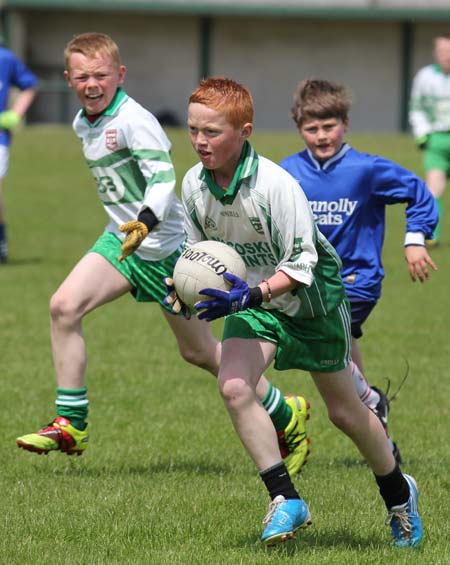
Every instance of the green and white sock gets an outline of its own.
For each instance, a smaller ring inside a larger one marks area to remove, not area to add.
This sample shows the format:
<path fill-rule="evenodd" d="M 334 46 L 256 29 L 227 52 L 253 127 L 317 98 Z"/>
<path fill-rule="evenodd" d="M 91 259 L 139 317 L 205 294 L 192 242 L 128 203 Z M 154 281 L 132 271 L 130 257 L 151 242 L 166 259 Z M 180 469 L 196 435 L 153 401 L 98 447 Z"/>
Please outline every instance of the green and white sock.
<path fill-rule="evenodd" d="M 55 401 L 58 416 L 66 418 L 70 420 L 71 425 L 80 430 L 84 430 L 86 427 L 86 421 L 88 413 L 89 403 L 87 396 L 87 387 L 76 389 L 65 389 L 57 388 L 57 398 Z"/>
<path fill-rule="evenodd" d="M 269 384 L 269 389 L 266 395 L 262 401 L 264 407 L 268 413 L 277 432 L 286 428 L 290 421 L 292 416 L 292 408 L 287 404 L 282 392 L 270 383 Z"/>

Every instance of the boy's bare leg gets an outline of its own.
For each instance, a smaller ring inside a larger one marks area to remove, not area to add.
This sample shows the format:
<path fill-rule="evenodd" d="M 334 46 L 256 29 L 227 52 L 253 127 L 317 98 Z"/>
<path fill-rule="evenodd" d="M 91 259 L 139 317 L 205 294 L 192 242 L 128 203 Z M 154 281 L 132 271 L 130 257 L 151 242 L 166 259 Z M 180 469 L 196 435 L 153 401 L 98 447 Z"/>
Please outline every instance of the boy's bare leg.
<path fill-rule="evenodd" d="M 438 169 L 434 169 L 426 172 L 426 183 L 435 199 L 443 196 L 445 189 L 447 180 L 446 173 L 443 171 Z"/>
<path fill-rule="evenodd" d="M 274 427 L 267 412 L 263 408 L 256 395 L 256 385 L 262 373 L 273 359 L 276 351 L 276 345 L 260 339 L 247 339 L 231 338 L 224 341 L 221 364 L 218 378 L 219 388 L 225 404 L 240 439 L 258 469 L 271 500 L 267 514 L 263 521 L 265 528 L 261 538 L 264 543 L 269 546 L 293 537 L 298 529 L 308 526 L 311 522 L 308 506 L 300 497 L 292 482 L 280 452 Z"/>
<path fill-rule="evenodd" d="M 387 436 L 379 419 L 361 401 L 356 391 L 349 366 L 345 369 L 334 373 L 311 373 L 314 381 L 327 407 L 330 420 L 341 430 L 353 440 L 375 474 L 380 476 L 389 474 L 394 468 L 396 464 Z"/>
<path fill-rule="evenodd" d="M 82 328 L 82 320 L 85 315 L 98 307 L 119 297 L 130 290 L 131 286 L 127 279 L 102 256 L 96 253 L 88 253 L 77 264 L 52 297 L 50 305 L 51 319 L 51 333 L 52 349 L 57 382 L 59 388 L 68 389 L 77 389 L 85 386 L 86 354 L 86 348 Z"/>
<path fill-rule="evenodd" d="M 221 364 L 218 377 L 219 389 L 236 430 L 243 444 L 257 467 L 261 471 L 279 464 L 282 460 L 274 427 L 269 416 L 259 401 L 256 392 L 256 387 L 261 375 L 274 357 L 276 349 L 274 344 L 263 340 L 231 338 L 224 341 L 223 346 Z"/>
<path fill-rule="evenodd" d="M 222 349 L 222 343 L 216 339 L 211 330 L 211 326 L 209 323 L 194 317 L 189 320 L 184 319 L 182 316 L 175 316 L 162 309 L 164 315 L 176 338 L 181 355 L 188 362 L 209 371 L 214 376 L 218 376 Z M 258 382 L 256 390 L 258 398 L 262 400 L 265 396 L 269 388 L 269 383 L 263 375 Z"/>
<path fill-rule="evenodd" d="M 353 337 L 352 338 L 352 360 L 356 365 L 359 369 L 362 374 L 365 374 L 364 369 L 362 355 L 360 349 L 359 350 L 358 340 Z"/>
<path fill-rule="evenodd" d="M 131 289 L 130 283 L 101 255 L 94 253 L 89 253 L 81 259 L 61 285 L 51 299 L 51 340 L 58 391 L 57 402 L 58 416 L 52 423 L 35 433 L 27 434 L 16 439 L 18 446 L 29 451 L 41 453 L 58 450 L 70 455 L 75 454 L 81 455 L 87 447 L 89 438 L 88 426 L 86 421 L 89 403 L 85 383 L 86 359 L 86 348 L 82 328 L 82 320 L 85 315 L 100 306 L 120 296 Z"/>
<path fill-rule="evenodd" d="M 277 441 L 287 468 L 291 476 L 299 472 L 305 463 L 309 454 L 309 442 L 306 431 L 306 422 L 308 415 L 308 404 L 305 399 L 294 396 L 287 401 L 278 389 L 272 386 L 262 374 L 256 385 L 256 395 L 260 402 L 265 402 L 264 411 L 269 414 L 272 424 L 276 426 L 277 434 Z M 174 316 L 162 310 L 166 319 L 176 338 L 180 352 L 185 360 L 208 371 L 214 376 L 218 376 L 222 349 L 222 345 L 212 333 L 210 324 L 195 317 L 187 321 L 181 316 Z"/>

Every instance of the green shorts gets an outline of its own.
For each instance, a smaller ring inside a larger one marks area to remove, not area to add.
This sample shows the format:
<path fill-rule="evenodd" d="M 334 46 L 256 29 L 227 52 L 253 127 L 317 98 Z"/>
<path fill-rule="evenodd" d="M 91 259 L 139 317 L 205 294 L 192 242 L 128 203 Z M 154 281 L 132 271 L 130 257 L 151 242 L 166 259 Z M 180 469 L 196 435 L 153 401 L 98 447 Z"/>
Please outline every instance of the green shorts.
<path fill-rule="evenodd" d="M 115 234 L 105 231 L 98 239 L 89 252 L 94 252 L 103 256 L 128 280 L 133 287 L 131 292 L 138 302 L 157 302 L 167 310 L 171 310 L 162 303 L 167 293 L 165 285 L 163 281 L 164 277 L 172 277 L 175 264 L 181 252 L 181 248 L 161 261 L 146 261 L 140 258 L 134 253 L 121 262 L 117 261 L 121 251 L 121 241 Z"/>
<path fill-rule="evenodd" d="M 450 175 L 450 132 L 436 132 L 429 135 L 425 152 L 424 161 L 424 166 L 426 171 L 437 169 L 446 173 L 448 178 Z"/>
<path fill-rule="evenodd" d="M 262 308 L 251 309 L 228 316 L 225 321 L 223 340 L 234 338 L 253 339 L 258 338 L 273 342 L 277 347 L 274 366 L 277 370 L 298 369 L 317 372 L 335 372 L 344 368 L 351 362 L 351 315 L 348 301 L 345 297 L 343 302 L 325 316 L 309 319 L 291 318 L 275 310 L 266 310 Z"/>

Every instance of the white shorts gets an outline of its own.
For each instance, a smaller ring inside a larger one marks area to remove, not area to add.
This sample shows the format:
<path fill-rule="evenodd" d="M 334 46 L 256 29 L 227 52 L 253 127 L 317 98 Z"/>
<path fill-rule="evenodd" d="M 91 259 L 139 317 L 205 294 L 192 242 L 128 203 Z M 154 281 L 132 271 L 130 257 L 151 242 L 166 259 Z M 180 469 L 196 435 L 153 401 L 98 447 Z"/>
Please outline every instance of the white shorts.
<path fill-rule="evenodd" d="M 9 147 L 4 145 L 0 145 L 0 179 L 6 176 L 8 170 L 9 162 Z"/>

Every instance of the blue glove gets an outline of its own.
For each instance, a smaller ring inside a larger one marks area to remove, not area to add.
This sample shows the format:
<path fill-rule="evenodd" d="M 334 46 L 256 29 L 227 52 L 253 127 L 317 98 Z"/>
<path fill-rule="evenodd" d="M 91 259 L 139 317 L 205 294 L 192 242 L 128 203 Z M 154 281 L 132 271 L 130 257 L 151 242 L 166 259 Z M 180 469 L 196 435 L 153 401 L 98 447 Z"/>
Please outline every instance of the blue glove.
<path fill-rule="evenodd" d="M 196 303 L 194 307 L 198 311 L 202 310 L 198 315 L 198 319 L 203 319 L 209 322 L 218 318 L 244 310 L 252 307 L 259 306 L 262 302 L 262 290 L 258 287 L 250 288 L 246 282 L 233 274 L 226 272 L 223 276 L 228 282 L 232 284 L 232 288 L 228 291 L 224 291 L 208 288 L 201 290 L 200 294 L 211 297 L 211 299 Z"/>
<path fill-rule="evenodd" d="M 181 300 L 176 292 L 173 279 L 168 277 L 164 278 L 164 282 L 166 289 L 167 294 L 163 301 L 165 305 L 170 307 L 170 313 L 174 315 L 182 314 L 185 319 L 189 320 L 191 316 L 190 310 L 186 304 Z"/>

